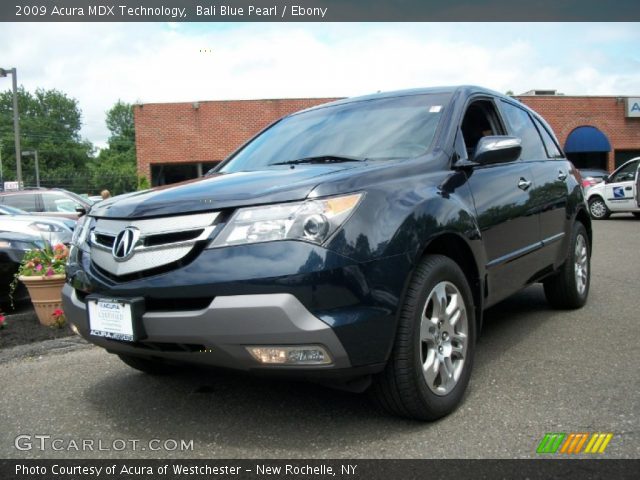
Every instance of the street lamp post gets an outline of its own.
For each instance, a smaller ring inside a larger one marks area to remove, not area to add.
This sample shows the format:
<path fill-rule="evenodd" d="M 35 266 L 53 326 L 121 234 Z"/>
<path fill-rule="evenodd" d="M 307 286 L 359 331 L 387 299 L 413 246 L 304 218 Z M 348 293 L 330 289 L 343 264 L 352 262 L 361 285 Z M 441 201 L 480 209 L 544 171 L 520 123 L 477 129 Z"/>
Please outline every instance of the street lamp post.
<path fill-rule="evenodd" d="M 23 151 L 22 154 L 24 156 L 28 156 L 33 155 L 35 159 L 35 165 L 36 183 L 36 187 L 40 187 L 39 166 L 38 156 L 38 152 L 39 151 L 36 150 L 32 151 Z"/>
<path fill-rule="evenodd" d="M 22 177 L 21 158 L 20 139 L 19 118 L 18 103 L 17 80 L 17 69 L 15 68 L 8 69 L 0 68 L 0 77 L 5 77 L 10 73 L 12 76 L 13 104 L 13 112 L 14 130 L 15 142 L 16 164 L 16 175 L 18 183 L 18 188 L 22 189 Z"/>

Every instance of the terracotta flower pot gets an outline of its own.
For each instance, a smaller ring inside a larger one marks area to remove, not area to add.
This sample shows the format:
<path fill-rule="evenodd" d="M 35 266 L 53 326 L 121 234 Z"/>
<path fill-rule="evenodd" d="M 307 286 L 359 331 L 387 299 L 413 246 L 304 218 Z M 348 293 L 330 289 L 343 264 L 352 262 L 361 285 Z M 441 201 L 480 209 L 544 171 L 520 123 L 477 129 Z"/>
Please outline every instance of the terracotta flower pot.
<path fill-rule="evenodd" d="M 51 326 L 55 321 L 52 313 L 57 309 L 62 309 L 61 292 L 65 282 L 65 275 L 60 274 L 46 277 L 40 276 L 19 276 L 19 280 L 24 283 L 27 288 L 39 320 L 42 325 Z"/>

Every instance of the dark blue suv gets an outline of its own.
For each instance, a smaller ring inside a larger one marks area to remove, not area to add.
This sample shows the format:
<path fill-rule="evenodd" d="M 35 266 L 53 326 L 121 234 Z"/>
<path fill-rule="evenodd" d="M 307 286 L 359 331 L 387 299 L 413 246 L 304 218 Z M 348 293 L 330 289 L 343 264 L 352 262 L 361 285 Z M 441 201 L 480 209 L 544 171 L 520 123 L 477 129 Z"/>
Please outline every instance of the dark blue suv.
<path fill-rule="evenodd" d="M 369 389 L 387 410 L 406 417 L 431 420 L 450 413 L 460 401 L 469 380 L 483 310 L 532 283 L 542 282 L 549 302 L 559 308 L 579 308 L 586 302 L 590 280 L 591 225 L 579 175 L 563 154 L 548 124 L 537 114 L 513 99 L 479 87 L 454 87 L 393 92 L 333 102 L 287 116 L 263 130 L 202 179 L 117 197 L 95 205 L 76 230 L 63 297 L 67 316 L 83 337 L 115 354 L 132 367 L 151 373 L 166 372 L 181 364 L 196 364 L 303 377 L 357 391 Z"/>

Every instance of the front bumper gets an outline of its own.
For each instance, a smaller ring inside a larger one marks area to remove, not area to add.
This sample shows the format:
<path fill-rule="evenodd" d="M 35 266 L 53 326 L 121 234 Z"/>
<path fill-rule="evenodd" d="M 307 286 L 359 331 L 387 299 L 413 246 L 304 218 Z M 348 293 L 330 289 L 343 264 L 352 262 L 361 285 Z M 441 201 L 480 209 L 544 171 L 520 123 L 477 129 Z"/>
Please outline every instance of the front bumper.
<path fill-rule="evenodd" d="M 322 345 L 329 353 L 333 362 L 327 365 L 277 366 L 278 369 L 306 370 L 343 369 L 351 367 L 348 355 L 334 332 L 326 323 L 314 316 L 292 294 L 279 294 L 220 296 L 215 298 L 208 307 L 196 311 L 150 312 L 144 313 L 141 319 L 146 336 L 135 343 L 117 341 L 90 335 L 86 303 L 79 298 L 75 290 L 68 283 L 63 290 L 63 302 L 65 311 L 70 321 L 86 339 L 114 353 L 161 358 L 166 360 L 246 370 L 274 368 L 260 364 L 248 352 L 245 347 L 256 345 Z"/>
<path fill-rule="evenodd" d="M 398 308 L 409 266 L 406 257 L 396 256 L 359 263 L 321 247 L 298 241 L 283 241 L 259 244 L 204 250 L 194 259 L 169 271 L 141 277 L 116 280 L 108 277 L 95 268 L 87 253 L 72 252 L 67 272 L 69 287 L 64 290 L 68 319 L 82 331 L 88 331 L 84 298 L 89 293 L 111 298 L 145 298 L 144 328 L 152 339 L 147 342 L 166 342 L 213 346 L 214 352 L 200 355 L 183 355 L 184 351 L 168 352 L 165 345 L 155 352 L 152 345 L 125 345 L 91 336 L 89 340 L 112 351 L 151 356 L 245 369 L 262 368 L 244 349 L 244 345 L 325 344 L 335 362 L 324 367 L 296 366 L 268 366 L 268 370 L 303 369 L 339 370 L 369 367 L 385 363 L 393 343 Z M 249 300 L 253 306 L 249 311 L 226 307 L 231 300 L 242 308 Z M 266 307 L 269 312 L 278 311 L 276 324 L 270 314 L 262 312 Z M 258 325 L 245 319 L 256 315 Z M 346 351 L 344 363 L 339 358 Z"/>

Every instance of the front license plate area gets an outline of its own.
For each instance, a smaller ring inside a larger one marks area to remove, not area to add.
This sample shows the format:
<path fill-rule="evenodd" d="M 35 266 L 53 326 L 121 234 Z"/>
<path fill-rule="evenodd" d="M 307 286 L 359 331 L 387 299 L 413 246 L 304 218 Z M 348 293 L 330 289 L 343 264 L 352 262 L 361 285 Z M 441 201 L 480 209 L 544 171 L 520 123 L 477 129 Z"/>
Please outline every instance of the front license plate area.
<path fill-rule="evenodd" d="M 139 328 L 136 328 L 139 323 L 139 308 L 136 308 L 139 302 L 130 300 L 115 299 L 107 298 L 93 298 L 87 297 L 87 307 L 90 335 L 102 337 L 114 340 L 129 342 L 133 342 L 139 340 Z"/>

